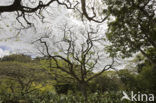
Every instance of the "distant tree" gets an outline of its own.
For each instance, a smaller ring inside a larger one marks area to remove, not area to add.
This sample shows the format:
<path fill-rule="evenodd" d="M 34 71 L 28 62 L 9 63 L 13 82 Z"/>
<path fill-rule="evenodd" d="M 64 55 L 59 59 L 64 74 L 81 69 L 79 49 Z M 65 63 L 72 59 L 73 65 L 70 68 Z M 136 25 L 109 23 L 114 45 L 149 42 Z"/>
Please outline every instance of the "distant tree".
<path fill-rule="evenodd" d="M 112 71 L 108 71 L 106 72 L 105 72 L 101 75 L 93 80 L 92 81 L 90 87 L 91 85 L 91 88 L 92 92 L 96 92 L 99 91 L 101 93 L 113 91 L 117 91 L 122 89 L 123 88 L 123 84 L 120 79 L 119 77 L 118 79 L 118 76 L 116 72 Z"/>
<path fill-rule="evenodd" d="M 141 53 L 137 55 L 136 56 L 133 60 L 129 61 L 129 62 L 125 67 L 125 69 L 117 71 L 117 73 L 119 77 L 124 84 L 125 85 L 125 89 L 130 89 L 130 90 L 146 92 L 155 94 L 156 92 L 155 88 L 154 88 L 156 84 L 155 77 L 156 69 L 154 63 L 152 66 L 151 64 Z"/>
<path fill-rule="evenodd" d="M 116 55 L 124 57 L 129 57 L 133 54 L 137 52 L 141 52 L 152 64 L 155 64 L 156 49 L 156 12 L 155 7 L 156 3 L 155 0 L 109 0 L 107 2 L 108 6 L 108 10 L 113 17 L 113 20 L 110 21 L 108 25 L 109 28 L 107 32 L 107 37 L 108 39 L 112 44 L 108 49 L 111 53 L 112 51 L 112 55 Z M 153 56 L 153 58 L 150 54 L 149 56 L 149 51 Z"/>
<path fill-rule="evenodd" d="M 28 62 L 32 61 L 32 58 L 29 56 L 22 54 L 11 54 L 13 55 L 5 56 L 0 60 L 3 61 L 10 61 L 23 62 Z"/>
<path fill-rule="evenodd" d="M 134 90 L 134 92 L 137 88 L 137 83 L 136 76 L 137 76 L 134 72 L 130 71 L 127 69 L 122 69 L 124 70 L 119 70 L 117 73 L 119 77 L 123 83 L 125 87 L 126 90 Z"/>
<path fill-rule="evenodd" d="M 156 94 L 156 87 L 155 89 L 156 83 L 156 79 L 155 81 L 156 75 L 156 68 L 155 68 L 147 62 L 145 62 L 143 67 L 142 65 L 142 70 L 137 77 L 138 85 L 138 90 L 141 91 L 147 91 L 145 92 Z"/>

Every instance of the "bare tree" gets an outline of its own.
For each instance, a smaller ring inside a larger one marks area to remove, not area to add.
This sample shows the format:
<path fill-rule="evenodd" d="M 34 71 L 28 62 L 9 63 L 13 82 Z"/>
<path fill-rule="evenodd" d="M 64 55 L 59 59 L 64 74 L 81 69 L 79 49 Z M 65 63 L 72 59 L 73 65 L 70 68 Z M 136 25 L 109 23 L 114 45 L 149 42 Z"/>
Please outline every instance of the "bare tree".
<path fill-rule="evenodd" d="M 53 61 L 50 67 L 58 69 L 66 73 L 76 80 L 80 86 L 82 92 L 84 96 L 86 101 L 87 101 L 87 89 L 89 81 L 90 81 L 95 78 L 102 74 L 105 70 L 106 71 L 110 69 L 113 69 L 114 59 L 112 59 L 112 61 L 110 64 L 106 65 L 102 68 L 96 73 L 92 72 L 94 71 L 98 71 L 96 67 L 100 60 L 101 55 L 95 44 L 101 40 L 102 40 L 102 38 L 98 38 L 98 36 L 94 36 L 94 34 L 97 34 L 98 30 L 96 31 L 92 31 L 94 30 L 88 31 L 86 30 L 81 32 L 81 34 L 77 34 L 71 30 L 73 28 L 69 28 L 66 24 L 62 30 L 64 35 L 62 40 L 56 43 L 61 53 L 51 53 L 49 41 L 48 43 L 49 36 L 43 37 L 42 37 L 36 41 L 41 42 L 43 49 L 39 51 L 46 57 L 50 60 L 52 60 Z M 79 39 L 75 36 L 77 35 L 80 39 L 82 36 L 82 40 L 77 40 Z M 64 62 L 62 63 L 64 64 L 60 64 L 60 61 Z"/>

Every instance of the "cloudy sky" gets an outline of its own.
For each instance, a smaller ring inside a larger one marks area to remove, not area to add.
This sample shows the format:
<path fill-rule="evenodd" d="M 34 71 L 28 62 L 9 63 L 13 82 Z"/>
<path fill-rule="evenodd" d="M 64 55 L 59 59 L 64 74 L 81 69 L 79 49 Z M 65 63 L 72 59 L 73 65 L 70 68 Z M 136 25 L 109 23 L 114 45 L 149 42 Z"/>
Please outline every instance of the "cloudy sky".
<path fill-rule="evenodd" d="M 32 15 L 32 17 L 28 18 L 29 21 L 33 23 L 34 27 L 29 28 L 25 29 L 21 29 L 22 26 L 21 25 L 16 19 L 17 16 L 16 13 L 2 13 L 0 17 L 0 57 L 2 57 L 6 55 L 17 53 L 22 53 L 33 56 L 37 56 L 39 55 L 37 49 L 36 50 L 36 45 L 32 44 L 32 42 L 40 38 L 40 37 L 50 33 L 55 36 L 55 40 L 60 39 L 62 35 L 63 36 L 61 32 L 60 31 L 60 27 L 67 23 L 70 25 L 75 26 L 75 31 L 80 31 L 79 28 L 96 27 L 94 28 L 98 27 L 100 31 L 99 35 L 104 37 L 107 29 L 107 25 L 105 22 L 99 25 L 99 24 L 92 22 L 87 22 L 89 21 L 82 22 L 78 20 L 80 18 L 76 15 L 73 15 L 71 10 L 69 10 L 65 8 L 62 6 L 58 6 L 56 3 L 52 4 L 50 8 L 47 9 L 47 11 L 43 11 L 42 13 L 45 17 L 44 22 L 46 23 L 42 23 L 40 19 L 35 15 Z M 0 5 L 10 4 L 14 1 L 12 0 L 0 0 Z M 23 25 L 27 27 L 25 21 L 21 18 L 18 19 L 23 23 Z M 122 68 L 125 63 L 120 61 L 118 62 L 123 63 L 119 66 L 117 67 Z M 109 59 L 107 58 L 107 62 L 110 62 Z M 101 64 L 103 64 L 103 61 L 101 61 Z M 75 18 L 74 18 L 75 16 L 77 17 Z M 104 47 L 102 46 L 101 46 L 102 48 Z M 54 47 L 53 51 L 55 49 Z M 105 56 L 104 59 L 106 59 Z"/>
<path fill-rule="evenodd" d="M 21 29 L 21 25 L 16 19 L 17 16 L 16 13 L 2 13 L 0 19 L 0 56 L 8 55 L 10 53 L 32 53 L 34 50 L 34 46 L 30 43 L 34 40 L 38 39 L 40 36 L 45 34 L 46 32 L 44 31 L 51 31 L 51 28 L 57 28 L 57 27 L 59 24 L 69 20 L 69 18 L 67 19 L 68 13 L 67 9 L 63 9 L 62 7 L 57 7 L 56 3 L 55 5 L 54 3 L 50 9 L 50 10 L 46 9 L 51 13 L 47 16 L 47 12 L 43 12 L 46 18 L 45 21 L 48 23 L 42 23 L 37 16 L 33 15 L 31 19 L 30 17 L 29 19 L 34 25 L 35 26 L 27 29 Z M 0 0 L 0 5 L 12 4 L 13 0 Z M 23 18 L 19 18 L 19 19 L 23 24 L 27 26 L 25 22 L 21 19 Z M 51 12 L 50 11 L 51 9 L 53 11 Z"/>
<path fill-rule="evenodd" d="M 37 40 L 35 39 L 39 39 L 39 37 L 44 35 L 48 32 L 52 32 L 54 34 L 59 38 L 60 34 L 59 34 L 58 30 L 60 26 L 65 24 L 66 23 L 73 25 L 72 24 L 79 26 L 84 25 L 81 21 L 79 21 L 72 17 L 76 16 L 74 15 L 71 16 L 71 10 L 69 10 L 62 6 L 58 6 L 57 4 L 53 3 L 50 8 L 47 9 L 47 11 L 43 11 L 42 13 L 45 17 L 44 21 L 46 22 L 44 23 L 42 23 L 40 19 L 35 15 L 32 15 L 32 18 L 29 18 L 29 21 L 33 23 L 34 25 L 35 26 L 27 29 L 20 29 L 21 27 L 21 25 L 16 19 L 17 16 L 16 13 L 2 13 L 0 19 L 1 20 L 0 25 L 0 43 L 1 52 L 3 52 L 3 56 L 5 53 L 8 54 L 6 51 L 8 51 L 11 53 L 24 53 L 28 52 L 32 53 L 34 48 L 34 47 L 31 43 L 31 42 Z M 12 4 L 13 0 L 0 0 L 0 5 Z M 85 25 L 97 25 L 97 24 L 90 22 L 85 22 Z M 23 18 L 19 18 L 19 19 L 23 24 L 23 25 L 27 26 Z M 10 49 L 4 50 L 1 47 L 5 47 Z M 102 27 L 106 28 L 106 24 L 100 27 Z M 104 33 L 105 32 L 101 33 L 103 35 Z"/>

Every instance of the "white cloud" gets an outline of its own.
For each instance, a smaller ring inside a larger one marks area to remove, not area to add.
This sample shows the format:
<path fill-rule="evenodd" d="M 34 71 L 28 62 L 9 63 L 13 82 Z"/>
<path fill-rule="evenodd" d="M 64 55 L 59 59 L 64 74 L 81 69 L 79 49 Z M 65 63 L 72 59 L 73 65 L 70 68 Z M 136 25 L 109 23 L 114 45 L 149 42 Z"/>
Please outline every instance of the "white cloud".
<path fill-rule="evenodd" d="M 0 48 L 0 58 L 4 56 L 9 55 L 11 53 L 7 50 L 4 50 Z"/>

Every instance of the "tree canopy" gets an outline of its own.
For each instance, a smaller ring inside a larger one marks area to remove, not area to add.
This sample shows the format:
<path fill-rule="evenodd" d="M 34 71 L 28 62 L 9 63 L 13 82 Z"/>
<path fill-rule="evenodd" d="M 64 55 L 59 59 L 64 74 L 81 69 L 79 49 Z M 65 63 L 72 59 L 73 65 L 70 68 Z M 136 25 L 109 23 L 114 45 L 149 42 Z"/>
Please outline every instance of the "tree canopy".
<path fill-rule="evenodd" d="M 129 57 L 133 54 L 139 51 L 152 62 L 154 63 L 155 62 L 155 58 L 151 58 L 151 56 L 149 56 L 147 52 L 155 53 L 153 54 L 154 56 L 156 52 L 155 52 L 156 44 L 156 18 L 155 7 L 156 3 L 155 0 L 130 0 L 132 1 L 127 0 L 121 1 L 123 0 L 110 0 L 106 3 L 108 3 L 108 9 L 110 13 L 114 18 L 114 20 L 108 23 L 109 28 L 107 32 L 107 36 L 110 41 L 112 44 L 113 45 L 109 48 L 116 54 L 125 57 Z M 152 48 L 152 52 L 151 50 Z"/>

